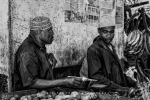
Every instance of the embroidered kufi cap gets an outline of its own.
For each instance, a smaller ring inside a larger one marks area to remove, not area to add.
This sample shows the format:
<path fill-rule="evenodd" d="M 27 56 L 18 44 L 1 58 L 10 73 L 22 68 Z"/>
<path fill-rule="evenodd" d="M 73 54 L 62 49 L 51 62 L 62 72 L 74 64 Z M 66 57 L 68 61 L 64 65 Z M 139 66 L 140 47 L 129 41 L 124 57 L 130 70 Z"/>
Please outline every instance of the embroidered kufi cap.
<path fill-rule="evenodd" d="M 49 18 L 47 17 L 42 16 L 38 16 L 38 17 L 33 18 L 35 19 L 30 20 L 30 30 L 36 30 L 41 29 L 42 30 L 47 29 L 53 26 L 52 25 L 52 24 Z"/>

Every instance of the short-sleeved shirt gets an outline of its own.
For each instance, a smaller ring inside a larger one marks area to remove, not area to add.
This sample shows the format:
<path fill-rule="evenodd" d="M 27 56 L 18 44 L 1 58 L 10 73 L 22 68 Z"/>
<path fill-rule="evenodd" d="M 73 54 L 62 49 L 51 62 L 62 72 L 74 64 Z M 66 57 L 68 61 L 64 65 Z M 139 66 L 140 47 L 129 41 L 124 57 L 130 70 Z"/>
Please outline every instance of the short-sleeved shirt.
<path fill-rule="evenodd" d="M 50 80 L 54 79 L 53 73 L 52 70 L 52 65 L 49 63 L 48 58 L 48 54 L 46 52 L 46 48 L 45 46 L 43 47 L 38 44 L 33 36 L 30 34 L 23 42 L 18 49 L 15 55 L 14 65 L 13 78 L 12 82 L 13 84 L 13 90 L 16 91 L 20 90 L 29 89 L 31 85 L 35 83 L 37 80 L 38 79 L 43 79 Z"/>

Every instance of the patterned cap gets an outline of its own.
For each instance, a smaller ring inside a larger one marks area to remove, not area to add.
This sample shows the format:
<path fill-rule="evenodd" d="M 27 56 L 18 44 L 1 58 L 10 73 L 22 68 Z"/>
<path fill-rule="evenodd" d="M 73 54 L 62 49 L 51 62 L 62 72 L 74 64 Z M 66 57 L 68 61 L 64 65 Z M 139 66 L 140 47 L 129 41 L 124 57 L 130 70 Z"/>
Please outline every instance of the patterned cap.
<path fill-rule="evenodd" d="M 39 17 L 36 17 L 30 21 L 30 30 L 36 30 L 41 29 L 42 30 L 47 29 L 51 27 L 52 27 L 52 25 L 50 19 L 47 17 L 41 16 L 37 16 Z"/>
<path fill-rule="evenodd" d="M 109 16 L 103 16 L 103 18 L 102 16 L 100 20 L 99 18 L 99 23 L 98 27 L 101 28 L 106 27 L 115 26 L 115 19 L 113 17 Z"/>

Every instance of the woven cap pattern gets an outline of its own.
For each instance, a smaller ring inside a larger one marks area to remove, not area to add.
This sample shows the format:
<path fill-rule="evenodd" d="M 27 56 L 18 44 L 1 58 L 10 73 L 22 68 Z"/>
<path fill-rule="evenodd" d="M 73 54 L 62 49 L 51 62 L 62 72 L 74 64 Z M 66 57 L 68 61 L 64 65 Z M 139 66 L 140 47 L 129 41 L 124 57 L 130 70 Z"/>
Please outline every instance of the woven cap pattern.
<path fill-rule="evenodd" d="M 52 27 L 52 25 L 50 19 L 47 17 L 41 16 L 37 16 L 39 17 L 36 17 L 30 21 L 30 30 L 36 30 L 41 29 L 42 30 Z"/>

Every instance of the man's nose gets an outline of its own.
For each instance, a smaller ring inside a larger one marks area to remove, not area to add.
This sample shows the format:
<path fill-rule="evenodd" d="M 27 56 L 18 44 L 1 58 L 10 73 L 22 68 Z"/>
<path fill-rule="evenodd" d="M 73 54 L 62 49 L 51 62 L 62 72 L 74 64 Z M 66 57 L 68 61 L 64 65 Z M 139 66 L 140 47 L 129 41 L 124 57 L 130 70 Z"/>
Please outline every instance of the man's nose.
<path fill-rule="evenodd" d="M 111 33 L 109 32 L 108 31 L 106 36 L 108 37 L 111 37 Z"/>

